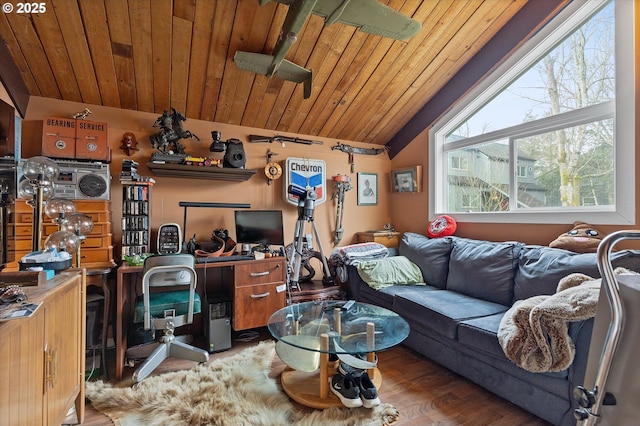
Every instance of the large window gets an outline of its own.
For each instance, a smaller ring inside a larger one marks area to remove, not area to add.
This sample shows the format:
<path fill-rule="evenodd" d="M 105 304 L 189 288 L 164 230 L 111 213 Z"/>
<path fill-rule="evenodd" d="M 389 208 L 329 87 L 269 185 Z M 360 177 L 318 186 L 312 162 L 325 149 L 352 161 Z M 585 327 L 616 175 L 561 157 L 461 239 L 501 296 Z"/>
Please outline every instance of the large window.
<path fill-rule="evenodd" d="M 594 0 L 587 2 L 573 2 L 540 32 L 475 88 L 436 124 L 431 131 L 430 180 L 431 216 L 445 213 L 454 215 L 458 221 L 491 222 L 568 223 L 578 220 L 593 223 L 632 224 L 635 220 L 635 179 L 633 1 Z"/>

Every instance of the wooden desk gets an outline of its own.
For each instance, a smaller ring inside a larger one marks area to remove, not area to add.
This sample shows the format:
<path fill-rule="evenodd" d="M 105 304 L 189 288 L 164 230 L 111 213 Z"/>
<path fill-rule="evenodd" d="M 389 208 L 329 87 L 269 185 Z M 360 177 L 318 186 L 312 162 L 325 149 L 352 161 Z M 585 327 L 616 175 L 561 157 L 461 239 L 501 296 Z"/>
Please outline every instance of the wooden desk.
<path fill-rule="evenodd" d="M 199 276 L 205 275 L 210 268 L 222 273 L 220 283 L 223 290 L 232 298 L 232 323 L 234 330 L 243 330 L 267 325 L 269 316 L 286 305 L 286 263 L 284 257 L 274 257 L 258 260 L 248 260 L 204 263 L 195 265 Z M 124 264 L 117 269 L 116 302 L 116 380 L 122 380 L 123 370 L 127 346 L 127 329 L 132 320 L 132 314 L 137 290 L 141 289 L 143 270 L 142 266 L 131 266 Z M 203 312 L 206 310 L 203 300 Z M 203 286 L 198 286 L 201 292 Z"/>

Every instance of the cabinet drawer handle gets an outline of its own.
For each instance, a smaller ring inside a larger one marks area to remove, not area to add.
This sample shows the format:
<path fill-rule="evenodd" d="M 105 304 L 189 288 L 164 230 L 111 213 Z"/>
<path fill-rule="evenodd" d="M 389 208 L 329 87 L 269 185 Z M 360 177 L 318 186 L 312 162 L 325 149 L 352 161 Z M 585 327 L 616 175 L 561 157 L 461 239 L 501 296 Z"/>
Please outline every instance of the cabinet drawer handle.
<path fill-rule="evenodd" d="M 265 292 L 267 293 L 257 294 L 253 294 L 252 293 L 251 298 L 264 298 L 269 296 L 270 294 L 270 292 Z"/>
<path fill-rule="evenodd" d="M 250 275 L 252 277 L 266 276 L 267 275 L 271 272 L 268 271 L 264 271 L 266 272 L 251 272 Z"/>

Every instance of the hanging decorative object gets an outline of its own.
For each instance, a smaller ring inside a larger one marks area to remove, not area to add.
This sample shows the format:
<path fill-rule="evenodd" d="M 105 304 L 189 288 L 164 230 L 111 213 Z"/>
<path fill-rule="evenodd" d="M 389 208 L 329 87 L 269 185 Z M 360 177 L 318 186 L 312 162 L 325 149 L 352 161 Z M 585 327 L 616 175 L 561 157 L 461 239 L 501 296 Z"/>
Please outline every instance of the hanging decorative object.
<path fill-rule="evenodd" d="M 266 177 L 268 178 L 268 185 L 272 184 L 273 180 L 280 178 L 282 174 L 282 170 L 281 166 L 277 163 L 272 161 L 272 157 L 279 155 L 268 148 L 267 155 L 267 164 L 264 169 Z"/>
<path fill-rule="evenodd" d="M 343 230 L 342 226 L 344 209 L 344 198 L 345 192 L 349 191 L 353 187 L 350 183 L 351 179 L 348 175 L 334 175 L 332 179 L 333 179 L 336 189 L 333 197 L 337 200 L 336 211 L 336 227 L 333 244 L 336 246 L 340 243 L 343 235 Z"/>
<path fill-rule="evenodd" d="M 345 144 L 338 142 L 337 145 L 333 146 L 331 150 L 339 150 L 348 154 L 348 160 L 351 167 L 351 173 L 355 172 L 354 154 L 374 155 L 378 155 L 384 152 L 388 152 L 388 147 L 380 148 L 363 148 L 355 147 Z"/>
<path fill-rule="evenodd" d="M 120 148 L 127 156 L 131 156 L 133 152 L 138 151 L 137 145 L 138 143 L 135 135 L 131 132 L 124 133 Z"/>

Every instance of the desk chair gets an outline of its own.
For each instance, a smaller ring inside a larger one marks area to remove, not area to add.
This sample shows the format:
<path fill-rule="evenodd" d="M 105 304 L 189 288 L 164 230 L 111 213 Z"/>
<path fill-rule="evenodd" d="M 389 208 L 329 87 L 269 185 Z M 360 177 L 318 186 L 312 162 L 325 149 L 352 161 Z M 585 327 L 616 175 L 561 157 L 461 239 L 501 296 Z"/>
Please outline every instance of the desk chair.
<path fill-rule="evenodd" d="M 136 301 L 136 312 L 134 322 L 138 322 L 142 313 L 145 330 L 164 330 L 164 333 L 154 350 L 134 373 L 132 377 L 135 383 L 142 381 L 159 365 L 168 357 L 176 357 L 197 362 L 206 362 L 208 358 L 208 352 L 190 345 L 184 342 L 185 336 L 174 337 L 174 328 L 193 323 L 193 315 L 201 311 L 199 297 L 195 291 L 197 278 L 195 270 L 195 258 L 188 254 L 150 256 L 145 259 L 143 270 L 143 295 Z M 188 290 L 157 291 L 152 293 L 150 287 L 176 287 L 187 286 Z"/>

